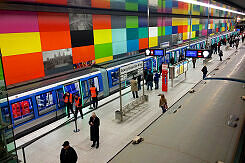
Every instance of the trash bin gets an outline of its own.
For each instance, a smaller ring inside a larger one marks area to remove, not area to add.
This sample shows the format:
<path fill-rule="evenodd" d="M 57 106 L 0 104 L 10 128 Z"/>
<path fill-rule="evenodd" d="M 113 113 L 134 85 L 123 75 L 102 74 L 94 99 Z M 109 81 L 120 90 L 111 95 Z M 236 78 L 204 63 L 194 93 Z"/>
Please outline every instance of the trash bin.
<path fill-rule="evenodd" d="M 121 120 L 121 112 L 118 110 L 116 110 L 115 113 L 115 119 L 117 120 Z"/>

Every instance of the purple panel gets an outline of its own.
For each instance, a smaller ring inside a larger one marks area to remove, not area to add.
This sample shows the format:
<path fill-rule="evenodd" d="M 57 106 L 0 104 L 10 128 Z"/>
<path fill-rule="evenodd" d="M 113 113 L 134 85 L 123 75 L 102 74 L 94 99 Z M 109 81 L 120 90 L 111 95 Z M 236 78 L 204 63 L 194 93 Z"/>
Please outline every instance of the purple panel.
<path fill-rule="evenodd" d="M 172 8 L 165 8 L 165 12 L 168 13 L 172 13 Z"/>
<path fill-rule="evenodd" d="M 38 20 L 37 13 L 33 12 L 19 11 L 0 11 L 0 23 L 1 21 L 0 29 L 0 33 L 16 33 L 33 32 L 39 32 Z"/>
<path fill-rule="evenodd" d="M 158 17 L 157 21 L 158 23 L 159 24 L 156 26 L 160 27 L 164 25 L 162 25 L 163 23 L 162 17 Z"/>
<path fill-rule="evenodd" d="M 172 26 L 172 18 L 166 18 L 165 22 L 165 26 Z"/>

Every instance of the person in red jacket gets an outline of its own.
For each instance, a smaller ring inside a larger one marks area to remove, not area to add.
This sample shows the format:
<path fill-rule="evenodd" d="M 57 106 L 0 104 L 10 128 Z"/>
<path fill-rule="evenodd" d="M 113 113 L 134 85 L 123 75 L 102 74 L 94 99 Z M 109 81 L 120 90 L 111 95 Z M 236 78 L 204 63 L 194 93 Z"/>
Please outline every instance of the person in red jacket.
<path fill-rule="evenodd" d="M 92 101 L 94 109 L 97 109 L 98 105 L 98 97 L 97 99 L 98 93 L 97 89 L 94 85 L 93 83 L 92 86 L 90 89 L 91 97 L 92 97 Z"/>
<path fill-rule="evenodd" d="M 70 110 L 74 115 L 73 106 L 73 95 L 71 93 L 67 92 L 66 92 L 64 96 L 64 102 L 67 108 L 68 115 L 68 119 L 70 116 Z"/>
<path fill-rule="evenodd" d="M 82 105 L 82 101 L 80 97 L 77 95 L 75 95 L 75 119 L 77 119 L 77 115 L 79 110 L 82 120 L 83 118 Z"/>

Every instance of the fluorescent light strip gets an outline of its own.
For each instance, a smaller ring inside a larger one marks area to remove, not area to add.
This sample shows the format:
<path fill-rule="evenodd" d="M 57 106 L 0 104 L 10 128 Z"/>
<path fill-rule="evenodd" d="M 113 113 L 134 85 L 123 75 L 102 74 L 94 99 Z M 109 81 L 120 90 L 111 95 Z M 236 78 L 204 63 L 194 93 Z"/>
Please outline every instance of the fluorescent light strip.
<path fill-rule="evenodd" d="M 235 13 L 241 15 L 245 15 L 245 13 L 240 12 L 228 9 L 214 5 L 201 2 L 190 0 L 177 0 L 179 1 L 187 3 L 189 3 L 202 6 L 207 7 L 213 8 L 216 9 L 225 11 Z"/>

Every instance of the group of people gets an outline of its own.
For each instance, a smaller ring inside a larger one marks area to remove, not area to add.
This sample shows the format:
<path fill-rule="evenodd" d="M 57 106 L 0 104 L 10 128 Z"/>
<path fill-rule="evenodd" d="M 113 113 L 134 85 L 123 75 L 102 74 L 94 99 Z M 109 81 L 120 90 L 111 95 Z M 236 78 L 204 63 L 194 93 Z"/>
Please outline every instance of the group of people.
<path fill-rule="evenodd" d="M 67 108 L 68 118 L 70 117 L 70 113 L 71 111 L 74 115 L 75 119 L 77 119 L 78 111 L 80 112 L 82 120 L 83 118 L 83 113 L 82 109 L 83 107 L 82 100 L 77 94 L 73 95 L 72 93 L 66 92 L 63 97 L 65 105 Z M 92 101 L 93 106 L 96 110 L 98 106 L 98 97 L 97 99 L 98 93 L 97 88 L 96 88 L 93 83 L 91 87 L 90 86 L 90 90 Z M 74 114 L 73 105 L 75 101 L 75 112 Z"/>

